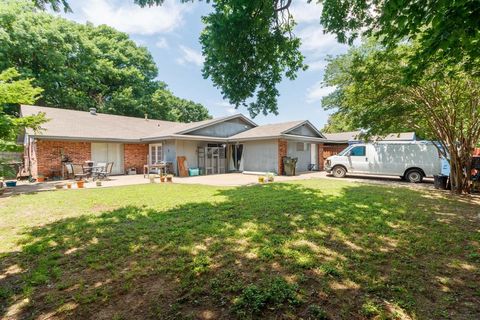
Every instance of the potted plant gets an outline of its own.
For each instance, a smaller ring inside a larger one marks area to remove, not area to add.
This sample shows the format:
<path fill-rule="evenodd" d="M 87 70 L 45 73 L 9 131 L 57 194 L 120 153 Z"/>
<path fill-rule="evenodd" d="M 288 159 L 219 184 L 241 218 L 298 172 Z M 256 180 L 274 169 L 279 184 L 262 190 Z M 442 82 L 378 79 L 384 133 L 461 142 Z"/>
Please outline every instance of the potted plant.
<path fill-rule="evenodd" d="M 172 174 L 168 174 L 166 177 L 166 181 L 168 182 L 172 182 L 173 178 L 173 175 Z"/>
<path fill-rule="evenodd" d="M 58 189 L 63 189 L 64 185 L 63 183 L 57 183 L 59 184 L 55 184 L 55 188 Z"/>
<path fill-rule="evenodd" d="M 17 181 L 15 180 L 9 180 L 11 181 L 6 181 L 5 183 L 7 188 L 8 187 L 16 187 Z"/>
<path fill-rule="evenodd" d="M 37 182 L 41 183 L 44 182 L 45 182 L 45 178 L 44 175 L 38 175 L 37 178 Z"/>
<path fill-rule="evenodd" d="M 265 180 L 264 177 L 265 176 L 259 176 L 258 178 L 258 182 L 262 184 L 263 184 Z"/>
<path fill-rule="evenodd" d="M 80 188 L 84 188 L 84 182 L 86 181 L 82 180 L 80 180 L 75 183 L 77 183 L 77 187 Z"/>
<path fill-rule="evenodd" d="M 267 181 L 270 182 L 274 182 L 274 177 L 273 173 L 268 172 L 266 176 Z"/>
<path fill-rule="evenodd" d="M 101 180 L 97 180 L 96 182 L 96 186 L 99 187 L 103 186 L 102 185 L 102 181 Z"/>
<path fill-rule="evenodd" d="M 67 182 L 66 185 L 68 189 L 71 189 L 72 186 L 72 182 Z"/>
<path fill-rule="evenodd" d="M 161 174 L 160 175 L 160 180 L 161 182 L 165 182 L 166 177 L 163 173 Z"/>

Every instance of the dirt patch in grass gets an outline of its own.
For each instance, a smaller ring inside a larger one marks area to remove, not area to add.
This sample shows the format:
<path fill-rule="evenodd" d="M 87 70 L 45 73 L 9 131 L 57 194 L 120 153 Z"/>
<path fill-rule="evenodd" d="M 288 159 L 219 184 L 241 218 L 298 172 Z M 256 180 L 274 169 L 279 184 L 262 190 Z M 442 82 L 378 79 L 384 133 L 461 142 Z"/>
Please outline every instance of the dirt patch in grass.
<path fill-rule="evenodd" d="M 322 180 L 296 183 L 234 188 L 213 188 L 203 191 L 201 186 L 169 186 L 167 191 L 177 195 L 198 189 L 194 196 L 177 203 L 152 202 L 159 189 L 144 185 L 144 198 L 130 200 L 130 204 L 100 212 L 97 202 L 90 199 L 90 207 L 82 208 L 88 213 L 64 218 L 51 223 L 27 228 L 18 252 L 4 252 L 0 266 L 0 317 L 16 319 L 48 317 L 52 319 L 132 319 L 369 319 L 477 319 L 480 315 L 480 219 L 476 218 L 480 210 L 477 203 L 416 190 Z M 117 194 L 128 195 L 120 187 Z"/>

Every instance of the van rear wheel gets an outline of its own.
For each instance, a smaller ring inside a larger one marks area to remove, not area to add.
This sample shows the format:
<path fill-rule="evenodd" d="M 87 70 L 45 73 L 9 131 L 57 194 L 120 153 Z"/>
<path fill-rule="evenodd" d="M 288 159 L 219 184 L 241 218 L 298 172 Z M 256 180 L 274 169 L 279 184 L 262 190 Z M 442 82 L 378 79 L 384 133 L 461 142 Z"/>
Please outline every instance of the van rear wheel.
<path fill-rule="evenodd" d="M 332 172 L 333 176 L 337 178 L 341 178 L 345 177 L 346 173 L 346 169 L 344 167 L 340 166 L 335 166 L 332 170 Z"/>
<path fill-rule="evenodd" d="M 405 179 L 410 182 L 413 183 L 421 183 L 423 180 L 423 174 L 420 170 L 414 169 L 410 170 L 405 174 Z"/>

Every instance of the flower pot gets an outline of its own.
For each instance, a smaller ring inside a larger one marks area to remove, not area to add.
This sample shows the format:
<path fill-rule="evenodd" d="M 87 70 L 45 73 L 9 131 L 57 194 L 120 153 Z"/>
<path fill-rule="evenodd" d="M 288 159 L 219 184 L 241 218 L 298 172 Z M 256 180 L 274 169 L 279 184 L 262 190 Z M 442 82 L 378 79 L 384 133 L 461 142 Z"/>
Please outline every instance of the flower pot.
<path fill-rule="evenodd" d="M 77 187 L 80 188 L 84 188 L 84 181 L 77 181 Z"/>
<path fill-rule="evenodd" d="M 150 183 L 154 183 L 155 182 L 155 178 L 154 177 L 150 177 L 150 179 L 149 177 Z"/>
<path fill-rule="evenodd" d="M 263 184 L 265 179 L 264 178 L 263 176 L 259 176 L 258 178 L 258 182 L 262 184 Z"/>
<path fill-rule="evenodd" d="M 68 189 L 71 189 L 72 185 L 73 184 L 69 182 L 69 183 L 66 184 Z"/>
<path fill-rule="evenodd" d="M 165 176 L 161 176 L 160 179 L 161 182 L 165 182 L 166 178 Z"/>
<path fill-rule="evenodd" d="M 17 181 L 6 181 L 5 183 L 7 187 L 16 187 Z"/>
<path fill-rule="evenodd" d="M 55 187 L 57 189 L 63 189 L 64 185 L 65 184 L 56 184 Z"/>
<path fill-rule="evenodd" d="M 173 177 L 171 176 L 167 176 L 166 179 L 167 182 L 172 182 Z"/>
<path fill-rule="evenodd" d="M 37 182 L 41 182 L 39 183 L 45 182 L 45 177 L 41 176 L 38 176 L 37 178 Z"/>
<path fill-rule="evenodd" d="M 96 186 L 98 187 L 102 186 L 102 182 L 100 181 L 96 181 Z"/>

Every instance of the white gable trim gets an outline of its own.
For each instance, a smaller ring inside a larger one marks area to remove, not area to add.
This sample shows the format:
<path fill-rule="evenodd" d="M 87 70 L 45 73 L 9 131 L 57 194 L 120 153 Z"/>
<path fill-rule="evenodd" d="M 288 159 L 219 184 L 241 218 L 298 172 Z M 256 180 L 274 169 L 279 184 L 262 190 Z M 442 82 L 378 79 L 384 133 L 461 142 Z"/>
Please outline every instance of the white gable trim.
<path fill-rule="evenodd" d="M 314 132 L 318 134 L 319 137 L 324 139 L 326 138 L 312 123 L 308 120 L 306 120 L 302 122 L 282 132 L 282 134 L 287 134 L 295 129 L 305 125 L 309 126 Z"/>
<path fill-rule="evenodd" d="M 205 124 L 193 127 L 186 130 L 180 131 L 175 134 L 184 134 L 204 128 L 209 127 L 216 124 L 239 118 L 250 124 L 254 127 L 257 127 L 258 125 L 248 118 L 242 114 L 236 114 L 234 115 L 217 119 L 213 119 L 212 121 Z"/>

